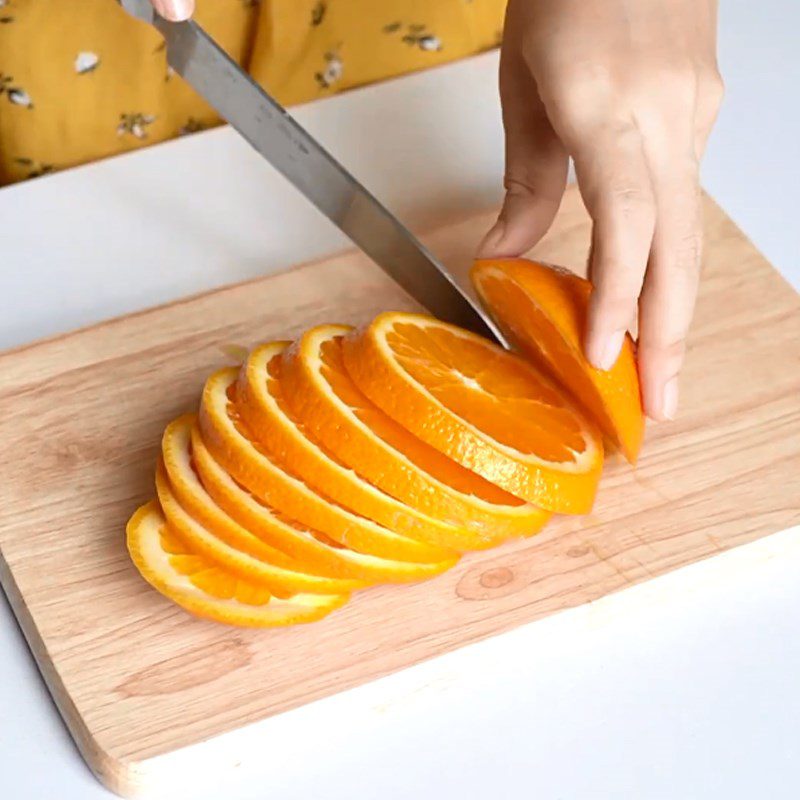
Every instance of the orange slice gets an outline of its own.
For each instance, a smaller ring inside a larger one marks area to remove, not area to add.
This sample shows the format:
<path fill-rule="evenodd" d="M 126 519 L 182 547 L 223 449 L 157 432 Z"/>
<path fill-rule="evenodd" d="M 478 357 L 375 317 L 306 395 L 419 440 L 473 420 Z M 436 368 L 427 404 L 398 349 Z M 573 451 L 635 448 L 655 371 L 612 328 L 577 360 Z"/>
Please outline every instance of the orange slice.
<path fill-rule="evenodd" d="M 283 552 L 265 543 L 241 526 L 217 506 L 205 490 L 191 466 L 190 439 L 194 416 L 187 415 L 167 425 L 162 446 L 163 455 L 157 467 L 156 478 L 157 495 L 163 512 L 172 530 L 196 552 L 246 580 L 265 584 L 273 594 L 285 596 L 303 592 L 325 594 L 347 593 L 366 584 L 352 579 L 340 579 L 315 575 Z"/>
<path fill-rule="evenodd" d="M 607 371 L 596 369 L 585 358 L 582 345 L 591 291 L 590 282 L 566 270 L 523 259 L 477 260 L 470 274 L 482 300 L 512 345 L 564 386 L 631 463 L 636 463 L 644 435 L 644 419 L 633 342 L 627 334 L 620 355 L 612 368 Z"/>
<path fill-rule="evenodd" d="M 235 384 L 238 370 L 225 368 L 209 378 L 204 389 L 199 418 L 199 426 L 203 440 L 214 458 L 235 480 L 258 497 L 299 522 L 324 533 L 335 541 L 359 552 L 405 563 L 406 567 L 395 575 L 396 580 L 413 580 L 437 574 L 452 566 L 458 559 L 452 551 L 413 540 L 395 533 L 347 510 L 315 492 L 303 481 L 286 471 L 269 456 L 263 447 L 258 446 L 238 413 L 235 403 Z"/>
<path fill-rule="evenodd" d="M 241 486 L 215 461 L 203 442 L 196 426 L 192 432 L 192 447 L 193 459 L 203 484 L 216 503 L 232 518 L 259 538 L 306 565 L 308 570 L 324 575 L 356 579 L 370 583 L 397 582 L 396 574 L 405 572 L 409 566 L 406 562 L 398 562 L 359 553 L 346 548 L 317 531 L 310 530 L 266 505 Z"/>
<path fill-rule="evenodd" d="M 447 522 L 462 532 L 454 546 L 458 549 L 483 549 L 515 536 L 529 536 L 540 530 L 551 514 L 509 494 L 453 461 L 406 430 L 373 404 L 356 386 L 345 369 L 342 354 L 342 338 L 353 328 L 336 325 L 322 325 L 307 331 L 281 358 L 281 380 L 287 405 L 313 436 L 342 463 L 391 496 L 420 512 Z"/>
<path fill-rule="evenodd" d="M 249 430 L 292 472 L 302 477 L 307 484 L 339 504 L 392 530 L 413 539 L 463 551 L 475 537 L 468 532 L 418 511 L 376 488 L 333 457 L 310 437 L 305 428 L 293 415 L 288 406 L 282 384 L 282 354 L 289 344 L 285 342 L 275 342 L 255 348 L 242 368 L 237 385 L 237 406 Z M 342 434 L 338 431 L 333 431 L 335 437 Z"/>
<path fill-rule="evenodd" d="M 156 502 L 150 502 L 137 510 L 127 524 L 127 546 L 134 564 L 145 580 L 161 593 L 194 615 L 229 624 L 253 627 L 282 626 L 317 620 L 348 601 L 348 595 L 298 594 L 286 599 L 274 598 L 264 586 L 248 582 L 226 571 L 198 554 L 170 531 L 164 516 Z"/>
<path fill-rule="evenodd" d="M 570 402 L 529 363 L 479 336 L 424 315 L 393 312 L 380 314 L 371 324 L 343 338 L 344 364 L 356 384 L 375 404 L 412 433 L 461 464 L 514 495 L 553 511 L 583 514 L 591 509 L 602 467 L 603 453 L 601 438 Z"/>

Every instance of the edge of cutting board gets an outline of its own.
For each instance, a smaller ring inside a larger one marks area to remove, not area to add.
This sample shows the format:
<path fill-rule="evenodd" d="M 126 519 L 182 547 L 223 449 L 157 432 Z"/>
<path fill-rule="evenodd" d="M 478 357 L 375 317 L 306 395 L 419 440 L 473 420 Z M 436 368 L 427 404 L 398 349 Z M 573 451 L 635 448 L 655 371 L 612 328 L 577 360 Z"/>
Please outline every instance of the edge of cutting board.
<path fill-rule="evenodd" d="M 97 741 L 82 719 L 51 660 L 47 656 L 47 648 L 27 606 L 23 600 L 13 575 L 0 548 L 0 586 L 4 591 L 33 656 L 38 669 L 58 710 L 86 764 L 102 785 L 123 797 L 138 797 L 143 789 L 142 777 L 146 774 L 145 762 L 132 762 L 114 755 Z"/>
<path fill-rule="evenodd" d="M 302 739 L 307 729 L 325 730 L 335 725 L 343 712 L 347 714 L 350 725 L 368 724 L 383 720 L 419 694 L 447 692 L 466 676 L 489 670 L 498 658 L 513 659 L 530 651 L 544 624 L 558 625 L 577 631 L 605 625 L 635 605 L 637 613 L 671 599 L 674 595 L 706 591 L 709 584 L 736 580 L 758 564 L 775 559 L 800 559 L 800 529 L 798 525 L 662 574 L 646 582 L 639 583 L 484 640 L 475 642 L 358 686 L 166 754 L 140 760 L 121 759 L 101 747 L 82 722 L 55 671 L 47 668 L 41 656 L 44 645 L 29 614 L 14 589 L 15 584 L 0 553 L 0 578 L 44 680 L 86 764 L 103 786 L 124 798 L 144 798 L 154 795 L 181 798 L 218 770 L 254 768 L 273 737 Z"/>
<path fill-rule="evenodd" d="M 455 658 L 467 658 L 466 653 L 486 646 L 485 636 L 492 636 L 492 642 L 497 643 L 499 634 L 528 629 L 543 616 L 560 619 L 565 615 L 553 608 L 538 611 L 533 617 L 523 620 L 506 618 L 490 633 L 478 631 L 447 646 L 439 646 L 434 655 L 424 653 L 404 668 L 374 669 L 359 680 L 349 680 L 341 692 L 320 692 L 274 713 L 245 723 L 240 728 L 224 729 L 162 753 L 154 749 L 140 759 L 121 748 L 107 745 L 86 726 L 51 659 L 48 648 L 18 587 L 11 563 L 7 563 L 0 544 L 0 578 L 42 674 L 83 756 L 93 772 L 104 785 L 120 794 L 133 797 L 157 787 L 162 790 L 175 780 L 177 792 L 183 788 L 176 783 L 191 769 L 201 771 L 214 761 L 209 750 L 219 747 L 218 757 L 220 765 L 233 765 L 242 753 L 234 748 L 248 736 L 258 734 L 258 741 L 252 743 L 255 751 L 261 743 L 263 732 L 315 714 L 323 715 L 345 695 L 351 698 L 356 691 L 369 696 L 368 687 L 376 687 L 373 692 L 384 691 L 401 674 L 427 675 L 429 670 L 424 665 Z M 218 289 L 111 320 L 81 330 L 60 335 L 0 354 L 0 363 L 7 363 L 8 356 L 13 359 L 14 379 L 21 385 L 34 385 L 60 374 L 59 348 L 50 345 L 74 337 L 79 341 L 88 332 L 104 329 L 104 335 L 90 348 L 71 353 L 70 369 L 92 366 L 119 355 L 121 349 L 138 354 L 136 343 L 129 341 L 124 323 L 134 318 L 155 314 L 165 309 L 222 297 L 227 292 L 235 292 L 243 286 L 271 281 L 279 276 L 315 268 L 330 261 L 329 257 L 237 285 Z M 611 593 L 594 600 L 591 591 L 583 599 L 574 597 L 573 611 L 620 602 L 614 598 L 639 588 L 653 586 L 650 591 L 659 593 L 671 586 L 668 580 L 698 564 L 696 560 L 659 565 L 658 580 L 650 580 L 646 565 L 641 564 L 642 570 L 625 561 L 625 549 L 621 553 L 595 552 L 597 559 L 612 570 L 616 570 L 624 580 L 611 580 L 603 590 Z M 717 551 L 707 546 L 690 557 L 705 560 L 711 555 L 733 547 L 737 551 L 754 537 L 775 538 L 777 531 L 800 520 L 797 509 L 787 508 L 767 520 L 763 516 L 771 512 L 761 508 L 760 528 L 732 536 L 719 544 L 708 534 Z M 536 253 L 546 260 L 562 261 L 547 249 L 551 244 L 558 253 L 567 246 L 557 238 L 569 235 L 569 227 L 560 230 L 557 223 L 552 243 Z M 734 234 L 751 249 L 743 254 L 750 259 L 756 257 L 756 252 L 727 218 L 721 218 L 719 224 L 725 223 L 729 235 Z M 469 574 L 488 569 L 496 562 L 504 562 L 502 553 L 496 558 L 487 557 L 482 565 L 470 561 Z M 27 350 L 44 346 L 35 365 L 14 357 Z M 466 225 L 472 216 L 460 222 L 458 245 L 466 253 L 472 244 L 461 240 L 467 237 Z M 785 535 L 779 541 L 789 544 L 786 552 L 797 550 L 798 537 Z M 796 314 L 800 307 L 797 295 L 789 288 L 793 298 L 786 304 Z M 566 195 L 572 209 L 577 194 L 573 187 Z M 656 490 L 643 481 L 641 491 Z M 429 238 L 436 252 L 436 231 Z M 567 531 L 559 531 L 567 541 L 573 536 Z M 578 249 L 577 245 L 572 248 L 573 255 Z M 566 263 L 576 263 L 573 257 Z M 478 639 L 485 640 L 472 645 Z"/>

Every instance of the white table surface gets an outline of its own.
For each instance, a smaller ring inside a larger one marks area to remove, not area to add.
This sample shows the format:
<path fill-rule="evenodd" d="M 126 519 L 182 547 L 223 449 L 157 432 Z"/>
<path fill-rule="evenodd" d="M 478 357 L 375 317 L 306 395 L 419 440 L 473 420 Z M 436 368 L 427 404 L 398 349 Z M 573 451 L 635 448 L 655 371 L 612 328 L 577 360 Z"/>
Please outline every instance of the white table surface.
<path fill-rule="evenodd" d="M 223 788 L 229 800 L 375 798 L 530 798 L 574 800 L 613 798 L 798 798 L 800 789 L 800 527 L 753 545 L 330 699 L 326 711 L 341 720 L 337 731 L 310 728 L 314 708 L 290 714 L 257 763 L 244 765 Z M 225 128 L 0 191 L 0 349 L 341 249 L 344 240 Z M 495 84 L 496 56 L 492 54 L 298 109 L 298 118 L 411 225 L 499 202 L 502 147 Z M 800 57 L 797 2 L 726 0 L 721 14 L 720 53 L 729 93 L 704 168 L 704 184 L 795 287 L 800 286 L 797 210 L 800 206 Z M 11 800 L 90 800 L 109 797 L 85 768 L 43 685 L 4 597 L 0 601 L 0 798 Z M 218 798 L 222 787 L 208 786 L 192 798 Z"/>

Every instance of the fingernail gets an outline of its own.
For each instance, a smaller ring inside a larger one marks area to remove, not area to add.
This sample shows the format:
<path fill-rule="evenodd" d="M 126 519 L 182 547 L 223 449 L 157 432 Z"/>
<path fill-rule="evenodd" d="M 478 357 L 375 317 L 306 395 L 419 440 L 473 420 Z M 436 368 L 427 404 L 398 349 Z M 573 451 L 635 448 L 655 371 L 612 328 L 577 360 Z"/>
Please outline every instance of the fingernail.
<path fill-rule="evenodd" d="M 187 19 L 191 16 L 192 10 L 192 3 L 187 0 L 152 0 L 153 5 L 159 15 L 170 21 L 182 21 Z"/>
<path fill-rule="evenodd" d="M 668 380 L 662 389 L 661 406 L 661 415 L 668 420 L 672 420 L 676 417 L 678 402 L 678 378 L 675 376 Z"/>
<path fill-rule="evenodd" d="M 479 257 L 491 257 L 496 255 L 498 248 L 504 237 L 505 233 L 505 222 L 499 218 L 494 226 L 485 235 L 478 248 L 477 253 Z"/>
<path fill-rule="evenodd" d="M 625 334 L 625 329 L 620 329 L 612 332 L 601 337 L 593 337 L 587 345 L 587 359 L 597 368 L 606 371 L 613 367 L 619 355 L 623 342 Z"/>

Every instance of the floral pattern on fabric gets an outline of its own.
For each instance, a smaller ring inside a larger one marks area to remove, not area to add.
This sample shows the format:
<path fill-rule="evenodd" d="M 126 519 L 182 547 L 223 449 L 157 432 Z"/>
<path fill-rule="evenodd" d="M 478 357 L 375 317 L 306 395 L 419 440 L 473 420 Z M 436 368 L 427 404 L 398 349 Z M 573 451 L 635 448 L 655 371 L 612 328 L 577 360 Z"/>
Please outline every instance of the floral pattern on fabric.
<path fill-rule="evenodd" d="M 95 70 L 99 65 L 100 61 L 99 57 L 96 53 L 88 51 L 80 51 L 75 58 L 74 67 L 77 74 L 86 74 Z"/>
<path fill-rule="evenodd" d="M 130 134 L 138 139 L 142 139 L 147 138 L 147 127 L 157 120 L 155 115 L 138 112 L 136 113 L 124 113 L 120 115 L 120 120 L 116 131 L 118 136 L 122 136 L 126 134 Z"/>
<path fill-rule="evenodd" d="M 12 76 L 0 73 L 0 95 L 4 95 L 11 104 L 24 107 L 24 108 L 33 109 L 33 103 L 30 96 L 24 89 L 16 85 Z"/>
<path fill-rule="evenodd" d="M 400 22 L 394 22 L 387 25 L 383 28 L 384 33 L 391 34 L 400 34 L 400 40 L 405 44 L 417 47 L 421 50 L 430 52 L 442 50 L 442 43 L 440 38 L 433 33 L 427 30 L 426 25 L 417 23 L 407 24 Z"/>
<path fill-rule="evenodd" d="M 46 175 L 58 169 L 123 152 L 180 135 L 189 135 L 220 123 L 217 114 L 167 65 L 164 41 L 155 29 L 128 16 L 114 0 L 0 0 L 0 184 Z M 506 0 L 216 0 L 197 0 L 196 20 L 283 105 L 291 105 L 474 54 L 498 45 Z"/>
<path fill-rule="evenodd" d="M 206 129 L 207 126 L 193 117 L 189 117 L 185 123 L 179 128 L 178 133 L 179 136 L 183 136 L 198 132 Z"/>
<path fill-rule="evenodd" d="M 9 24 L 14 21 L 13 10 L 11 6 L 11 0 L 0 0 L 0 24 Z"/>
<path fill-rule="evenodd" d="M 48 172 L 52 172 L 55 168 L 55 164 L 41 164 L 31 158 L 15 158 L 14 161 L 21 167 L 27 171 L 26 177 L 31 178 L 38 178 L 43 175 L 47 175 Z"/>
<path fill-rule="evenodd" d="M 327 8 L 327 3 L 323 0 L 319 0 L 312 9 L 311 16 L 311 22 L 312 26 L 319 26 L 323 22 Z"/>
<path fill-rule="evenodd" d="M 326 64 L 323 70 L 315 73 L 315 78 L 320 87 L 324 89 L 329 89 L 341 79 L 344 69 L 344 65 L 339 51 L 340 45 L 322 55 Z"/>
<path fill-rule="evenodd" d="M 24 169 L 27 173 L 26 178 L 33 178 L 38 177 L 52 172 L 55 168 L 54 164 L 44 164 L 37 162 L 32 159 L 24 157 L 19 157 L 15 159 L 15 163 Z"/>

